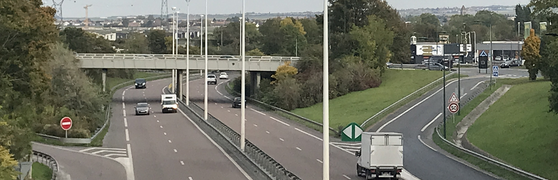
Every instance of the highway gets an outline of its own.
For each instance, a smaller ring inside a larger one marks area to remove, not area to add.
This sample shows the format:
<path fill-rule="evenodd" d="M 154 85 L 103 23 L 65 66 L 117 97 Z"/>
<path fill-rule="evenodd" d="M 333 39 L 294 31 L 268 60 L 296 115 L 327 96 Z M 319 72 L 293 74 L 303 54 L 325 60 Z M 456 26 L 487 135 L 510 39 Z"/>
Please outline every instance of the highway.
<path fill-rule="evenodd" d="M 246 112 L 246 137 L 257 146 L 292 172 L 303 179 L 322 179 L 322 137 L 321 133 L 285 119 L 285 118 L 272 113 L 267 113 L 260 109 L 251 105 L 247 105 Z M 226 97 L 226 91 L 224 87 L 226 80 L 218 80 L 218 85 L 209 85 L 208 92 L 208 112 L 236 131 L 240 133 L 240 108 L 232 108 L 230 97 Z M 338 180 L 347 179 L 360 179 L 356 174 L 356 158 L 353 153 L 337 146 L 330 146 L 330 178 Z M 191 100 L 203 108 L 204 80 L 194 80 L 190 86 Z M 230 80 L 238 76 L 229 73 Z M 406 179 L 412 179 L 410 174 L 405 173 Z"/>
<path fill-rule="evenodd" d="M 160 106 L 160 96 L 164 87 L 170 84 L 170 78 L 147 82 L 147 89 L 136 89 L 132 86 L 117 90 L 113 97 L 113 114 L 108 134 L 105 138 L 103 148 L 90 148 L 81 150 L 85 152 L 101 154 L 115 152 L 113 157 L 121 161 L 126 167 L 128 171 L 128 180 L 177 179 L 197 180 L 202 179 L 251 179 L 246 173 L 200 130 L 180 112 L 176 113 L 161 113 Z M 138 102 L 149 102 L 152 112 L 148 115 L 135 116 L 134 106 Z"/>

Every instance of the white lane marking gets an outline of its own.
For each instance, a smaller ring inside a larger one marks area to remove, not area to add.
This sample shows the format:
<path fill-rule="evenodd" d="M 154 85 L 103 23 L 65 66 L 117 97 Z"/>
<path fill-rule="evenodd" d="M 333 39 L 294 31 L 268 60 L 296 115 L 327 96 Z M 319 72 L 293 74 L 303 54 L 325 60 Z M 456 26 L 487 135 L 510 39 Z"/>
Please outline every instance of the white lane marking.
<path fill-rule="evenodd" d="M 167 141 L 170 143 L 172 143 L 172 141 L 170 140 Z"/>
<path fill-rule="evenodd" d="M 126 101 L 124 99 L 124 96 L 122 96 L 122 101 Z"/>
<path fill-rule="evenodd" d="M 443 88 L 441 88 L 435 92 L 424 99 L 420 101 L 406 110 L 402 113 L 397 116 L 381 126 L 376 132 L 380 132 L 382 129 L 391 123 L 407 113 L 408 112 L 424 102 L 432 97 L 432 96 L 437 95 L 437 93 L 443 90 Z M 455 82 L 455 80 L 448 83 L 447 83 L 446 87 Z"/>
<path fill-rule="evenodd" d="M 124 123 L 125 127 L 128 127 L 127 118 L 124 118 Z"/>
<path fill-rule="evenodd" d="M 125 129 L 126 142 L 127 141 L 129 141 L 129 133 L 128 129 Z"/>
<path fill-rule="evenodd" d="M 271 132 L 267 131 L 265 132 L 268 134 Z"/>
<path fill-rule="evenodd" d="M 312 137 L 321 141 L 323 141 L 322 139 L 311 134 L 301 130 L 297 128 L 294 129 L 296 130 L 311 137 Z M 338 149 L 348 153 L 352 155 L 354 155 L 354 153 L 338 146 L 331 143 L 330 144 L 330 145 Z"/>
<path fill-rule="evenodd" d="M 232 111 L 228 110 L 226 111 L 230 112 Z"/>
<path fill-rule="evenodd" d="M 158 120 L 155 122 L 159 123 L 161 121 Z"/>
<path fill-rule="evenodd" d="M 193 180 L 193 178 L 191 177 L 189 177 L 189 180 Z"/>
<path fill-rule="evenodd" d="M 165 137 L 167 134 L 165 131 L 164 133 Z"/>
<path fill-rule="evenodd" d="M 422 132 L 429 126 L 437 119 L 443 114 L 441 113 L 438 114 L 438 115 L 427 124 L 421 129 L 421 133 Z"/>
<path fill-rule="evenodd" d="M 279 140 L 284 141 L 284 139 L 280 138 L 279 139 Z"/>
<path fill-rule="evenodd" d="M 237 168 L 248 180 L 253 180 L 234 160 L 225 152 L 221 146 L 220 146 L 214 141 L 190 118 L 181 110 L 179 109 L 180 112 L 196 127 L 206 138 L 222 152 Z"/>
<path fill-rule="evenodd" d="M 418 135 L 418 138 L 420 142 L 432 150 L 437 152 L 438 151 L 427 144 L 423 141 L 422 140 L 420 137 L 420 135 Z"/>
<path fill-rule="evenodd" d="M 184 165 L 184 162 L 182 161 L 180 161 L 181 165 Z M 190 179 L 191 179 L 191 178 L 190 177 Z"/>
<path fill-rule="evenodd" d="M 125 109 L 125 103 L 123 101 L 122 104 L 123 109 Z"/>
<path fill-rule="evenodd" d="M 476 87 L 482 83 L 484 82 L 482 81 L 480 82 L 479 82 L 470 89 L 471 90 L 475 89 Z"/>
<path fill-rule="evenodd" d="M 161 129 L 164 127 L 160 126 Z"/>
<path fill-rule="evenodd" d="M 235 116 L 238 116 L 238 114 L 235 114 Z"/>
<path fill-rule="evenodd" d="M 123 114 L 125 115 L 126 114 L 126 110 L 123 110 Z"/>
<path fill-rule="evenodd" d="M 286 126 L 290 126 L 290 125 L 280 120 L 270 116 L 270 118 Z"/>
<path fill-rule="evenodd" d="M 127 172 L 127 175 L 128 179 L 134 180 L 135 178 L 134 170 L 133 166 L 133 162 L 131 146 L 129 142 L 127 145 L 128 156 L 130 172 Z"/>
<path fill-rule="evenodd" d="M 465 93 L 459 98 L 461 99 L 468 94 L 466 93 Z"/>
<path fill-rule="evenodd" d="M 343 175 L 344 178 L 345 176 L 345 178 L 350 180 L 351 178 L 346 175 Z"/>
<path fill-rule="evenodd" d="M 154 117 L 156 117 L 155 114 Z"/>
<path fill-rule="evenodd" d="M 174 150 L 175 154 L 177 151 L 175 148 Z"/>
<path fill-rule="evenodd" d="M 125 89 L 122 93 L 122 96 L 125 96 L 126 91 Z"/>
<path fill-rule="evenodd" d="M 297 150 L 302 151 L 302 149 L 298 147 L 296 147 Z"/>
<path fill-rule="evenodd" d="M 252 124 L 256 127 L 259 125 L 256 124 Z"/>
<path fill-rule="evenodd" d="M 221 108 L 224 108 L 222 105 Z"/>
<path fill-rule="evenodd" d="M 323 163 L 320 159 L 316 159 L 319 163 Z"/>
<path fill-rule="evenodd" d="M 215 103 L 215 105 L 218 105 L 218 103 Z"/>
<path fill-rule="evenodd" d="M 252 108 L 247 108 L 253 111 L 262 115 L 266 116 L 266 114 L 257 110 L 256 110 Z"/>

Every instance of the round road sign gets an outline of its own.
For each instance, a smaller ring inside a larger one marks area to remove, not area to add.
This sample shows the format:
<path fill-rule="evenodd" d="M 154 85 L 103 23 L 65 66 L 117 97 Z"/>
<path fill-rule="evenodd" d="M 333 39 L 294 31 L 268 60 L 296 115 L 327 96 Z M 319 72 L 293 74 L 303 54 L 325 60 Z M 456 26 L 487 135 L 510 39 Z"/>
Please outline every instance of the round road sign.
<path fill-rule="evenodd" d="M 63 130 L 69 130 L 72 126 L 72 121 L 69 117 L 66 117 L 62 118 L 60 122 L 60 126 L 61 126 Z"/>
<path fill-rule="evenodd" d="M 448 109 L 451 113 L 455 113 L 459 110 L 459 106 L 458 103 L 454 102 L 453 102 L 448 105 Z"/>

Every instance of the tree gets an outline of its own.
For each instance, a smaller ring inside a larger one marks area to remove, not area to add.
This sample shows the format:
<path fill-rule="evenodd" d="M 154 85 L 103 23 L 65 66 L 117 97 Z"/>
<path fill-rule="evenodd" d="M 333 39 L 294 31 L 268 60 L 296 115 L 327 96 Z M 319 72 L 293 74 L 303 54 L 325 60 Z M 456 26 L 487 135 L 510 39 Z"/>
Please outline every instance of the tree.
<path fill-rule="evenodd" d="M 6 149 L 2 146 L 0 146 L 0 179 L 6 179 L 6 180 L 10 179 L 14 180 L 17 178 L 18 172 L 14 170 L 17 165 L 18 164 L 16 160 L 12 158 L 12 156 L 7 149 Z M 0 126 L 2 125 L 0 121 Z"/>
<path fill-rule="evenodd" d="M 246 53 L 247 56 L 264 56 L 266 55 L 257 48 L 252 50 L 251 50 L 247 52 Z"/>
<path fill-rule="evenodd" d="M 521 55 L 525 60 L 524 66 L 528 69 L 529 75 L 529 79 L 532 80 L 536 80 L 536 79 L 539 69 L 538 65 L 537 67 L 538 62 L 541 57 L 540 52 L 540 38 L 535 35 L 535 33 L 534 29 L 530 29 L 530 35 L 525 41 L 522 47 Z"/>
<path fill-rule="evenodd" d="M 167 52 L 167 47 L 165 43 L 166 32 L 162 30 L 151 30 L 148 35 L 147 37 L 148 41 L 148 46 L 151 53 L 156 54 L 163 54 Z"/>
<path fill-rule="evenodd" d="M 149 52 L 149 50 L 146 36 L 145 35 L 141 33 L 133 32 L 134 33 L 130 33 L 129 37 L 124 43 L 125 52 L 130 53 L 148 54 Z"/>
<path fill-rule="evenodd" d="M 294 75 L 298 74 L 298 69 L 290 65 L 291 62 L 290 61 L 286 61 L 284 64 L 278 67 L 275 74 L 271 76 L 273 77 L 271 78 L 277 79 L 271 83 L 276 83 L 284 79 L 294 77 Z"/>
<path fill-rule="evenodd" d="M 394 33 L 385 28 L 385 23 L 380 19 L 376 18 L 373 14 L 367 18 L 369 22 L 363 27 L 353 27 L 350 34 L 354 41 L 358 42 L 358 46 L 354 53 L 355 56 L 360 56 L 365 65 L 370 68 L 375 69 L 379 69 L 382 73 L 385 68 L 385 64 L 389 61 L 391 57 L 391 53 L 389 49 L 393 42 Z"/>

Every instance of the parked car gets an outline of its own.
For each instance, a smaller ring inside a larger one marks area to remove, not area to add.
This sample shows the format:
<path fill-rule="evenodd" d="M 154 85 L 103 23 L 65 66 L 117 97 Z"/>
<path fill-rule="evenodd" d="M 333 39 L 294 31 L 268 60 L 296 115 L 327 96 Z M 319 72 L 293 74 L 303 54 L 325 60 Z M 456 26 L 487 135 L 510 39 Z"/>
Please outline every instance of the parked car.
<path fill-rule="evenodd" d="M 229 78 L 227 73 L 225 72 L 221 72 L 219 78 L 220 79 L 228 79 Z"/>
<path fill-rule="evenodd" d="M 149 115 L 150 113 L 150 109 L 149 104 L 145 102 L 140 102 L 142 103 L 137 103 L 135 107 L 134 106 L 135 112 L 135 114 L 138 115 L 144 114 L 145 115 Z"/>
<path fill-rule="evenodd" d="M 146 88 L 146 80 L 142 78 L 139 78 L 135 80 L 135 88 L 137 89 L 142 88 Z"/>
<path fill-rule="evenodd" d="M 232 108 L 240 108 L 241 106 L 241 97 L 235 97 L 233 100 L 232 104 Z M 246 100 L 245 102 L 245 107 L 246 105 Z"/>
<path fill-rule="evenodd" d="M 217 84 L 217 80 L 215 75 L 213 74 L 208 74 L 207 77 L 207 83 L 210 84 L 215 84 L 215 85 Z"/>

